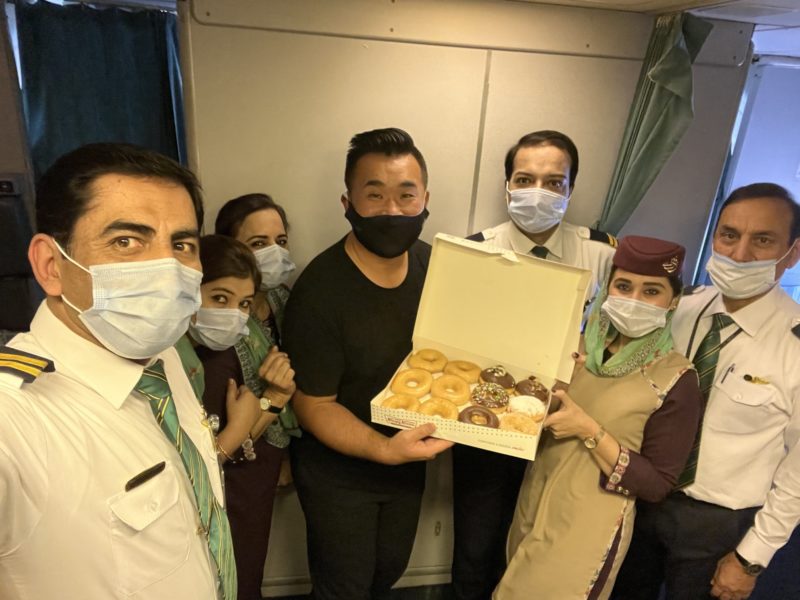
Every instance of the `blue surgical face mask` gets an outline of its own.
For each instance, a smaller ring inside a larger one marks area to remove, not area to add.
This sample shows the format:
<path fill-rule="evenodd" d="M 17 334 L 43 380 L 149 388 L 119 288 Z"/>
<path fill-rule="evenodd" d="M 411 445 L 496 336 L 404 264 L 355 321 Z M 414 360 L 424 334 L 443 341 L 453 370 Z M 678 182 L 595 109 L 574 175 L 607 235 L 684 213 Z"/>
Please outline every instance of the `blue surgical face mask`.
<path fill-rule="evenodd" d="M 190 335 L 199 343 L 215 351 L 222 351 L 234 345 L 243 337 L 248 334 L 248 315 L 237 308 L 206 308 L 202 307 L 198 310 L 195 320 L 189 324 Z"/>
<path fill-rule="evenodd" d="M 202 278 L 201 272 L 183 265 L 175 258 L 93 265 L 87 269 L 68 256 L 56 241 L 56 246 L 65 258 L 91 275 L 93 303 L 87 310 L 80 310 L 62 294 L 63 301 L 76 311 L 89 332 L 106 348 L 117 355 L 134 360 L 148 359 L 174 345 L 187 330 L 192 315 L 197 312 L 201 305 L 200 285 Z"/>
<path fill-rule="evenodd" d="M 290 258 L 288 250 L 276 244 L 273 244 L 253 251 L 254 256 L 258 265 L 262 278 L 261 287 L 265 289 L 273 288 L 286 283 L 290 275 L 297 267 Z"/>
<path fill-rule="evenodd" d="M 563 218 L 568 207 L 569 197 L 537 187 L 509 190 L 507 185 L 506 190 L 509 196 L 508 207 L 508 213 L 513 222 L 524 232 L 534 234 L 543 232 L 559 224 Z"/>

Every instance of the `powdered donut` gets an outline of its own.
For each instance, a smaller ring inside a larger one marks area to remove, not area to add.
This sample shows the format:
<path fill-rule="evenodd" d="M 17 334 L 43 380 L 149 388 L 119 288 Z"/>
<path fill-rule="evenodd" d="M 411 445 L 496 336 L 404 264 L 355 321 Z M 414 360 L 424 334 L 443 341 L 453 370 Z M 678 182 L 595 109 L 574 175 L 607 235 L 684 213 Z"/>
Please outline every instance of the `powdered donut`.
<path fill-rule="evenodd" d="M 438 416 L 442 418 L 454 420 L 458 418 L 458 409 L 454 403 L 446 399 L 442 398 L 433 397 L 421 404 L 418 412 L 422 414 L 433 416 Z"/>
<path fill-rule="evenodd" d="M 431 374 L 427 371 L 422 369 L 408 369 L 400 372 L 396 375 L 391 385 L 391 389 L 394 393 L 408 395 L 418 399 L 428 393 L 430 390 L 433 379 Z"/>
<path fill-rule="evenodd" d="M 499 427 L 499 418 L 490 410 L 480 406 L 469 406 L 461 411 L 458 418 L 459 421 L 471 424 L 485 426 L 495 428 Z"/>
<path fill-rule="evenodd" d="M 509 413 L 518 413 L 527 415 L 531 417 L 536 421 L 541 421 L 545 413 L 545 404 L 535 396 L 517 396 L 509 399 L 508 410 Z"/>
<path fill-rule="evenodd" d="M 509 413 L 504 415 L 500 420 L 500 429 L 514 431 L 529 435 L 535 435 L 538 433 L 539 423 L 532 418 L 520 413 Z"/>
<path fill-rule="evenodd" d="M 465 380 L 455 375 L 445 374 L 434 380 L 431 389 L 431 395 L 449 400 L 458 406 L 467 403 L 470 397 L 470 390 L 469 386 Z"/>
<path fill-rule="evenodd" d="M 477 383 L 481 370 L 479 366 L 469 361 L 456 360 L 448 362 L 444 369 L 444 373 L 447 374 L 455 375 L 463 379 L 469 384 Z"/>
<path fill-rule="evenodd" d="M 440 352 L 434 349 L 421 349 L 408 358 L 407 362 L 409 367 L 423 369 L 431 373 L 441 372 L 447 363 L 447 357 Z"/>
<path fill-rule="evenodd" d="M 380 404 L 385 408 L 396 409 L 400 409 L 413 412 L 417 411 L 420 405 L 419 401 L 412 396 L 404 394 L 399 394 L 388 397 Z"/>

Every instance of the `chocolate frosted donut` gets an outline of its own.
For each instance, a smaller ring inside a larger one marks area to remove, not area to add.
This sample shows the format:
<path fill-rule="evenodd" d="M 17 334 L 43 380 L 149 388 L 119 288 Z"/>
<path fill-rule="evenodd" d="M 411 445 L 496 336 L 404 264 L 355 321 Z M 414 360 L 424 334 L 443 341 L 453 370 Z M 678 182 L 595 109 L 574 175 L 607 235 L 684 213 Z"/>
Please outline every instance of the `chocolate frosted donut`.
<path fill-rule="evenodd" d="M 509 395 L 500 385 L 493 383 L 481 383 L 476 386 L 471 394 L 471 399 L 474 404 L 487 408 L 496 413 L 500 413 L 506 410 L 509 400 Z"/>
<path fill-rule="evenodd" d="M 490 427 L 495 428 L 499 428 L 499 418 L 490 410 L 481 406 L 470 406 L 461 411 L 458 418 L 459 421 L 470 424 Z"/>
<path fill-rule="evenodd" d="M 489 383 L 496 384 L 507 390 L 513 389 L 515 385 L 515 379 L 500 364 L 483 370 L 480 375 L 480 380 L 485 383 Z"/>
<path fill-rule="evenodd" d="M 534 376 L 532 375 L 527 378 L 517 383 L 515 389 L 518 394 L 522 396 L 533 396 L 545 402 L 548 400 L 548 389 Z"/>

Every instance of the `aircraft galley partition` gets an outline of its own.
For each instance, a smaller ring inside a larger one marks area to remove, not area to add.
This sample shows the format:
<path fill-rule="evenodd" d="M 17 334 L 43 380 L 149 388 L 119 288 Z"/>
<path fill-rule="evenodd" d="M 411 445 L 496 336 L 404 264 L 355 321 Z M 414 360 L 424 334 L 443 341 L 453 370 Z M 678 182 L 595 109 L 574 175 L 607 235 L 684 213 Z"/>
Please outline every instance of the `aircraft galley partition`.
<path fill-rule="evenodd" d="M 225 200 L 247 192 L 267 192 L 286 208 L 291 225 L 290 246 L 299 268 L 349 230 L 339 199 L 344 190 L 343 169 L 349 138 L 357 132 L 394 125 L 410 132 L 427 159 L 430 175 L 430 214 L 422 237 L 429 241 L 437 231 L 463 236 L 505 220 L 503 156 L 522 134 L 542 128 L 562 130 L 573 138 L 581 152 L 580 173 L 568 214 L 570 221 L 589 225 L 599 217 L 652 26 L 651 15 L 551 6 L 503 0 L 179 0 L 182 55 L 191 163 L 201 177 L 207 205 L 206 232 L 212 232 L 215 216 Z M 448 456 L 432 463 L 414 554 L 401 586 L 448 581 L 453 540 Z M 267 596 L 307 591 L 303 519 L 295 495 L 290 491 L 278 497 L 263 590 Z"/>

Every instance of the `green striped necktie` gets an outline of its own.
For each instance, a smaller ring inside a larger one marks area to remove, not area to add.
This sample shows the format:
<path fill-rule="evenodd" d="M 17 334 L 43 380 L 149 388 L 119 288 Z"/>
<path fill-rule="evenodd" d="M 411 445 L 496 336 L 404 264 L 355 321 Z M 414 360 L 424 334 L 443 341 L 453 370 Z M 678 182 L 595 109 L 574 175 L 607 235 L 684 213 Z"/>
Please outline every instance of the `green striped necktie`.
<path fill-rule="evenodd" d="M 237 596 L 237 579 L 229 523 L 224 508 L 219 505 L 213 493 L 205 464 L 200 453 L 192 441 L 180 426 L 171 391 L 165 375 L 163 361 L 159 360 L 146 369 L 135 389 L 147 398 L 157 421 L 166 437 L 172 442 L 178 451 L 193 487 L 201 523 L 208 540 L 209 549 L 216 564 L 224 600 L 235 600 Z"/>
<path fill-rule="evenodd" d="M 733 323 L 733 318 L 723 313 L 714 314 L 711 328 L 701 341 L 693 360 L 699 379 L 699 385 L 703 398 L 703 403 L 700 424 L 685 467 L 679 477 L 676 488 L 681 489 L 693 483 L 696 474 L 699 455 L 702 426 L 702 415 L 705 411 L 713 384 L 720 351 L 722 346 L 721 341 L 720 331 Z"/>

